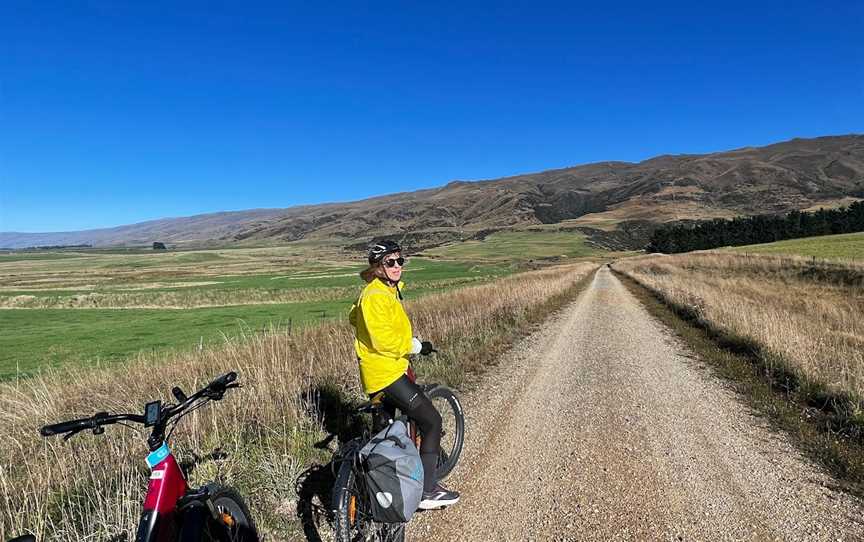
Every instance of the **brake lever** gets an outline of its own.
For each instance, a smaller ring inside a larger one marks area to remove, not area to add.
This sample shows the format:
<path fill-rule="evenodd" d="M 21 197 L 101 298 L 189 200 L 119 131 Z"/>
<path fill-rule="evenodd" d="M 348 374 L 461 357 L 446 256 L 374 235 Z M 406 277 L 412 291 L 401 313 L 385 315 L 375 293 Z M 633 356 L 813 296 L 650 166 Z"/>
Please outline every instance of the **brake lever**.
<path fill-rule="evenodd" d="M 63 441 L 67 441 L 72 438 L 72 437 L 89 428 L 85 427 L 86 428 L 77 429 L 68 433 L 63 436 Z"/>
<path fill-rule="evenodd" d="M 222 390 L 211 390 L 207 395 L 207 397 L 213 400 L 219 400 L 223 399 L 226 392 L 230 389 L 239 388 L 243 386 L 237 382 L 226 385 Z"/>

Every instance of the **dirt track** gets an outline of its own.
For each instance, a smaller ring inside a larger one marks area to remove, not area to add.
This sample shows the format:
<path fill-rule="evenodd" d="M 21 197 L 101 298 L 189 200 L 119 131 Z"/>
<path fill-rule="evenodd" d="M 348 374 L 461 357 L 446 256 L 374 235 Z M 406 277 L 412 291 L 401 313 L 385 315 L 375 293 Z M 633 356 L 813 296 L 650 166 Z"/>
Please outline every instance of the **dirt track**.
<path fill-rule="evenodd" d="M 737 397 L 688 354 L 687 349 L 646 312 L 613 275 L 603 267 L 580 298 L 549 321 L 544 328 L 520 343 L 487 378 L 483 389 L 464 398 L 469 423 L 463 462 L 446 484 L 462 492 L 462 503 L 444 511 L 423 513 L 411 523 L 408 536 L 414 540 L 864 540 L 864 502 L 831 488 L 833 480 L 805 459 L 779 434 L 748 412 Z"/>

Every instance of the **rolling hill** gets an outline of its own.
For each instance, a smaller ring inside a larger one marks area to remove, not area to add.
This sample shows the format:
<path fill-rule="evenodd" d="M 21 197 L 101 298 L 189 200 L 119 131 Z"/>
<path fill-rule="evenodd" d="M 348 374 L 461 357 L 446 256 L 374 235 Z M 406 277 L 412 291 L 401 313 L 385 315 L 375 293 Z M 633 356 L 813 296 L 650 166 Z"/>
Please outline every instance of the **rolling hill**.
<path fill-rule="evenodd" d="M 782 212 L 844 204 L 864 197 L 864 134 L 792 140 L 762 147 L 750 147 L 703 155 L 664 155 L 637 163 L 603 162 L 491 180 L 469 182 L 457 180 L 439 188 L 388 195 L 354 202 L 207 214 L 190 217 L 164 219 L 106 229 L 53 233 L 0 233 L 0 247 L 13 248 L 50 245 L 91 244 L 95 246 L 144 245 L 157 241 L 186 246 L 281 243 L 303 239 L 328 239 L 347 245 L 366 243 L 374 235 L 398 235 L 416 246 L 432 246 L 459 239 L 480 238 L 495 230 L 553 225 L 557 229 L 579 229 L 597 244 L 614 248 L 641 248 L 653 225 L 667 221 Z"/>

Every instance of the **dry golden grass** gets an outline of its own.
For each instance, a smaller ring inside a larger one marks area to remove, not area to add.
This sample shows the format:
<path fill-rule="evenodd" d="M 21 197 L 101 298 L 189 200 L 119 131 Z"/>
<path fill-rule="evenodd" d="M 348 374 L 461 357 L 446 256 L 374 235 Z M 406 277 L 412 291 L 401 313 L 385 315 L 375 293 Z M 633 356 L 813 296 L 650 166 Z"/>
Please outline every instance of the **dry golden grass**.
<path fill-rule="evenodd" d="M 246 305 L 278 304 L 336 300 L 352 296 L 359 289 L 354 287 L 312 287 L 291 289 L 267 290 L 259 288 L 194 290 L 94 293 L 51 296 L 18 295 L 5 297 L 0 296 L 0 308 L 31 309 L 48 309 L 63 308 L 86 309 L 121 308 L 139 308 L 180 309 Z"/>
<path fill-rule="evenodd" d="M 332 301 L 353 297 L 359 293 L 361 285 L 349 287 L 311 287 L 284 289 L 245 288 L 239 289 L 199 289 L 156 291 L 142 289 L 138 291 L 97 292 L 66 295 L 35 295 L 25 294 L 5 296 L 0 291 L 0 309 L 142 309 L 181 309 L 222 307 L 226 306 L 304 303 L 323 301 Z M 425 289 L 460 285 L 489 279 L 484 276 L 419 281 L 411 283 L 412 289 Z"/>
<path fill-rule="evenodd" d="M 295 497 L 294 480 L 309 462 L 322 457 L 310 444 L 324 435 L 317 422 L 306 413 L 302 398 L 322 382 L 342 389 L 346 394 L 357 395 L 359 388 L 351 328 L 343 321 L 288 332 L 279 330 L 229 341 L 219 347 L 157 359 L 143 355 L 118 370 L 67 369 L 0 385 L 0 419 L 5 433 L 0 445 L 0 539 L 31 531 L 40 540 L 103 540 L 124 531 L 134 533 L 147 476 L 143 458 L 146 453 L 143 436 L 118 426 L 110 427 L 102 437 L 83 434 L 66 443 L 56 437 L 44 439 L 37 434 L 41 424 L 90 415 L 96 411 L 140 411 L 147 400 L 159 398 L 166 402 L 173 384 L 191 392 L 224 371 L 237 370 L 245 387 L 183 420 L 172 441 L 172 448 L 182 459 L 191 449 L 202 454 L 219 448 L 228 454 L 225 461 L 205 463 L 193 472 L 193 484 L 216 477 L 243 490 L 262 529 L 278 538 L 297 531 L 297 522 L 284 512 Z M 576 285 L 590 275 L 597 265 L 585 263 L 514 275 L 491 283 L 428 296 L 407 306 L 417 333 L 439 345 L 443 354 L 422 366 L 421 377 L 457 382 L 489 361 L 489 353 L 576 290 Z"/>
<path fill-rule="evenodd" d="M 177 279 L 183 279 L 179 284 L 185 286 L 190 279 L 211 278 L 218 280 L 228 276 L 238 277 L 251 275 L 305 272 L 312 268 L 320 272 L 336 272 L 356 264 L 356 259 L 327 246 L 305 247 L 289 245 L 281 247 L 246 249 L 182 250 L 178 251 L 139 253 L 85 252 L 69 252 L 36 254 L 30 259 L 28 253 L 6 257 L 0 253 L 0 291 L 21 290 L 86 290 L 122 287 L 138 287 L 146 283 L 173 283 L 170 287 L 178 287 Z"/>
<path fill-rule="evenodd" d="M 615 263 L 615 267 L 658 295 L 668 304 L 691 315 L 723 336 L 744 345 L 753 345 L 771 373 L 790 375 L 808 396 L 842 398 L 841 405 L 851 419 L 864 419 L 864 292 L 864 265 L 832 262 L 805 258 L 705 252 L 673 256 L 651 255 Z"/>

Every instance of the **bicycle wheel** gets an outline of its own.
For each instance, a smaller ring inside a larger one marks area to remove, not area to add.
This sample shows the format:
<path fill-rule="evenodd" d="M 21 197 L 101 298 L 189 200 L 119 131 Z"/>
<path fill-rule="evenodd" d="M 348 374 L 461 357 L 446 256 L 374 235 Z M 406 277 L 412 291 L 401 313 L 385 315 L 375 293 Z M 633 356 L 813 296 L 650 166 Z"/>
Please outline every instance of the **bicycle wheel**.
<path fill-rule="evenodd" d="M 258 542 L 259 538 L 256 527 L 246 504 L 238 492 L 232 488 L 215 484 L 211 484 L 210 489 L 211 500 L 222 522 L 222 525 L 208 525 L 202 540 L 209 541 L 224 540 L 223 534 L 227 533 L 229 540 L 239 542 Z"/>
<path fill-rule="evenodd" d="M 343 459 L 333 487 L 332 500 L 332 505 L 334 516 L 335 542 L 375 541 L 386 542 L 404 542 L 405 536 L 405 524 L 392 524 L 376 522 L 372 520 L 366 495 L 366 490 L 362 478 L 355 467 L 356 452 L 352 452 Z"/>
<path fill-rule="evenodd" d="M 464 415 L 460 401 L 454 392 L 445 386 L 436 386 L 426 393 L 441 416 L 442 420 L 442 432 L 441 447 L 436 474 L 438 480 L 443 480 L 450 474 L 459 460 L 464 442 L 465 430 L 465 424 Z"/>

